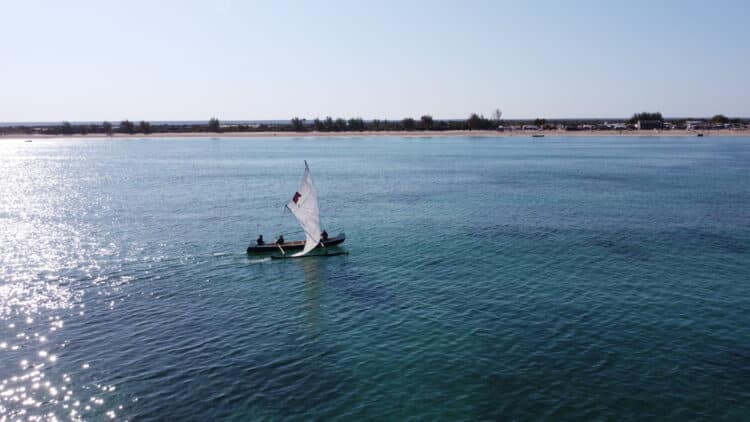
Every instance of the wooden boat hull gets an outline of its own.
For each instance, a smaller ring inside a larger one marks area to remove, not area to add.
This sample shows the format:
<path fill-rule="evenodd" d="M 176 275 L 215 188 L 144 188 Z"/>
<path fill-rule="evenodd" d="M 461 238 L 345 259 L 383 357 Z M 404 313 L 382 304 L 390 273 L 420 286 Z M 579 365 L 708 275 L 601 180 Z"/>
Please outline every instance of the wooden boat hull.
<path fill-rule="evenodd" d="M 285 252 L 294 251 L 298 251 L 304 249 L 305 241 L 294 241 L 292 242 L 288 242 L 278 245 L 274 243 L 261 245 L 249 245 L 247 249 L 247 254 L 258 254 L 277 253 L 281 252 L 279 245 Z M 344 233 L 341 233 L 334 237 L 329 237 L 328 240 L 322 242 L 326 248 L 339 245 L 344 242 L 346 238 Z M 323 248 L 320 245 L 316 248 Z"/>
<path fill-rule="evenodd" d="M 350 253 L 347 251 L 338 251 L 336 252 L 329 252 L 321 254 L 307 254 L 302 256 L 284 255 L 271 255 L 271 259 L 281 260 L 279 259 L 298 259 L 302 258 L 321 257 L 338 256 L 343 255 L 347 255 Z"/>

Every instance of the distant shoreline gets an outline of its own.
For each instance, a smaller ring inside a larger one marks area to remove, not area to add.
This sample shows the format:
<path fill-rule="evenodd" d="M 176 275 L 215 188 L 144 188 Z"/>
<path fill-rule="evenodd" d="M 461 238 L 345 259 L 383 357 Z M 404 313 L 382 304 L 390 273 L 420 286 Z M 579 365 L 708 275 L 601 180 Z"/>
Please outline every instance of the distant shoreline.
<path fill-rule="evenodd" d="M 533 135 L 543 135 L 547 137 L 590 137 L 594 136 L 621 137 L 696 137 L 698 133 L 703 133 L 705 137 L 714 136 L 750 136 L 750 129 L 717 129 L 704 131 L 672 130 L 583 130 L 579 131 L 551 130 L 538 131 L 528 130 L 505 131 L 485 130 L 405 131 L 374 131 L 308 132 L 222 132 L 218 133 L 202 132 L 162 133 L 140 134 L 125 134 L 117 133 L 110 136 L 104 136 L 100 134 L 84 135 L 77 134 L 73 135 L 10 134 L 0 135 L 0 140 L 21 139 L 129 139 L 152 138 L 283 138 L 326 137 L 346 138 L 351 137 L 401 137 L 410 138 L 467 136 L 472 137 L 533 137 Z"/>

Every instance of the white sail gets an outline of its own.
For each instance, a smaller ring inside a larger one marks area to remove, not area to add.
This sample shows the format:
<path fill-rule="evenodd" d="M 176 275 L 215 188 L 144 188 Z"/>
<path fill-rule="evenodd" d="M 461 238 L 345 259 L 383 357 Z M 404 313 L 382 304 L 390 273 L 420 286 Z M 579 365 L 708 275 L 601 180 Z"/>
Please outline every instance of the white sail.
<path fill-rule="evenodd" d="M 305 160 L 305 171 L 300 186 L 287 206 L 297 219 L 304 231 L 306 236 L 304 250 L 293 255 L 294 256 L 301 256 L 306 254 L 319 245 L 321 235 L 319 209 L 317 195 L 315 191 L 307 162 Z"/>

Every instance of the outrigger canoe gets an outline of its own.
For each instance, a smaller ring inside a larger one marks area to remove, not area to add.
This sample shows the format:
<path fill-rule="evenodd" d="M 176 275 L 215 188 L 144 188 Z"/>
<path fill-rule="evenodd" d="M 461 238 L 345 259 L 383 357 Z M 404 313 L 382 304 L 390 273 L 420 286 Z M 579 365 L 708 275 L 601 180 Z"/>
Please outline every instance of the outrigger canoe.
<path fill-rule="evenodd" d="M 338 250 L 329 251 L 324 248 L 340 245 L 345 239 L 345 233 L 340 233 L 334 237 L 323 239 L 321 235 L 328 233 L 321 229 L 320 215 L 317 194 L 314 188 L 309 166 L 305 160 L 305 170 L 297 191 L 293 195 L 286 207 L 295 217 L 305 233 L 305 241 L 298 241 L 286 242 L 279 244 L 252 244 L 247 247 L 247 254 L 282 253 L 279 255 L 270 257 L 274 259 L 296 258 L 309 257 L 308 253 L 317 248 L 325 249 L 325 254 L 315 254 L 315 256 L 329 256 L 347 254 L 349 252 Z M 288 251 L 298 251 L 288 255 Z"/>
<path fill-rule="evenodd" d="M 278 253 L 283 249 L 284 252 L 303 250 L 305 245 L 305 241 L 293 241 L 280 244 L 275 243 L 262 245 L 252 244 L 248 246 L 247 251 L 248 254 L 255 254 Z M 326 240 L 321 240 L 317 247 L 318 248 L 336 246 L 344 242 L 346 238 L 344 233 L 340 233 L 334 237 L 330 237 Z"/>

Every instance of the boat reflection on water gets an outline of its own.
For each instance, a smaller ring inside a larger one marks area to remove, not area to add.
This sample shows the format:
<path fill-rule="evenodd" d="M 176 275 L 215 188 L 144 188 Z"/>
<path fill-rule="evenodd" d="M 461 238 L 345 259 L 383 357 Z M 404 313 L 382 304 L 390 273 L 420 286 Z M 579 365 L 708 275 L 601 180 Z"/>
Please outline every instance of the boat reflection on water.
<path fill-rule="evenodd" d="M 320 297 L 321 291 L 321 284 L 324 278 L 321 272 L 325 270 L 321 268 L 322 263 L 320 259 L 301 259 L 299 260 L 293 260 L 302 270 L 304 278 L 304 295 L 305 299 L 304 304 L 305 309 L 304 311 L 308 329 L 308 333 L 312 338 L 316 338 L 320 335 L 321 312 L 321 301 Z"/>

